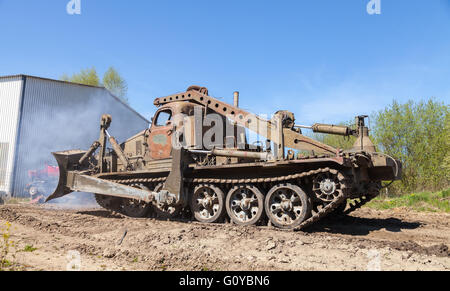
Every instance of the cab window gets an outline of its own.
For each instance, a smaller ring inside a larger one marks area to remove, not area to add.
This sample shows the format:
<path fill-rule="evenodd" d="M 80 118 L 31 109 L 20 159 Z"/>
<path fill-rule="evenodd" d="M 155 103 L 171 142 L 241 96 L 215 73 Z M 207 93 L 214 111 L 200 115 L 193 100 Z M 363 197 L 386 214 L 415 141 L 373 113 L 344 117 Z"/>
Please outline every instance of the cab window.
<path fill-rule="evenodd" d="M 170 109 L 166 110 L 160 111 L 156 119 L 155 120 L 155 126 L 166 126 L 168 121 L 170 121 L 172 117 L 172 113 Z"/>

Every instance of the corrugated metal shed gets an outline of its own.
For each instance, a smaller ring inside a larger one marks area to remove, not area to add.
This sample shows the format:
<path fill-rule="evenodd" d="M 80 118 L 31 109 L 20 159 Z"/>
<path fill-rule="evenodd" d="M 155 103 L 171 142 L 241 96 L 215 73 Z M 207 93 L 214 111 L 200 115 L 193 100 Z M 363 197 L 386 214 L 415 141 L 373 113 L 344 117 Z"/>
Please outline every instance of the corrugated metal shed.
<path fill-rule="evenodd" d="M 15 157 L 16 139 L 18 128 L 18 121 L 19 117 L 18 115 L 21 104 L 21 97 L 23 86 L 23 78 L 20 76 L 11 76 L 11 77 L 0 78 L 0 191 L 5 192 L 9 192 L 11 185 L 11 181 L 14 162 Z"/>
<path fill-rule="evenodd" d="M 0 132 L 5 132 L 5 136 L 17 136 L 17 148 L 13 149 L 16 154 L 9 190 L 17 196 L 21 196 L 26 185 L 29 181 L 28 171 L 41 169 L 47 164 L 56 164 L 50 152 L 72 149 L 87 149 L 98 137 L 101 114 L 109 114 L 114 118 L 110 130 L 111 134 L 116 136 L 119 141 L 123 141 L 129 137 L 149 127 L 149 121 L 143 117 L 104 88 L 100 87 L 88 86 L 30 76 L 17 76 L 15 77 L 0 77 L 0 80 L 11 80 L 16 77 L 21 83 L 23 89 L 18 91 L 19 97 L 15 96 L 18 84 L 12 92 L 4 94 L 7 100 L 19 99 L 19 105 L 14 106 L 10 105 L 11 112 L 9 114 L 11 118 L 16 114 L 16 124 L 12 124 L 16 129 L 16 134 L 10 130 L 8 134 L 5 126 L 0 127 Z M 0 117 L 8 120 L 12 123 L 9 117 Z M 0 86 L 0 97 L 3 91 Z"/>

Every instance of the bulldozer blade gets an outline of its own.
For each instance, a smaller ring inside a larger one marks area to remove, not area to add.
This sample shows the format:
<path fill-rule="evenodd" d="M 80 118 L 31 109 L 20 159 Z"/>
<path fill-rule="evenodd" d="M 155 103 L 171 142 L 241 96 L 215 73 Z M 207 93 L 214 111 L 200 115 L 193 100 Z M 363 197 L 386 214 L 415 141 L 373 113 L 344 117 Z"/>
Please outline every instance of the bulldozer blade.
<path fill-rule="evenodd" d="M 49 196 L 46 200 L 46 202 L 62 197 L 69 194 L 73 192 L 73 190 L 67 187 L 68 174 L 71 169 L 72 171 L 77 164 L 81 158 L 87 152 L 83 151 L 74 150 L 70 151 L 58 152 L 52 153 L 56 159 L 59 169 L 59 179 L 57 187 L 53 194 Z"/>
<path fill-rule="evenodd" d="M 148 203 L 153 201 L 153 193 L 151 192 L 119 184 L 113 182 L 98 178 L 81 174 L 79 171 L 82 165 L 79 165 L 79 161 L 86 152 L 84 151 L 69 151 L 67 152 L 61 152 L 53 153 L 59 166 L 60 176 L 57 188 L 53 194 L 49 196 L 46 202 L 59 198 L 74 192 L 79 192 L 92 193 L 121 198 L 143 201 Z"/>

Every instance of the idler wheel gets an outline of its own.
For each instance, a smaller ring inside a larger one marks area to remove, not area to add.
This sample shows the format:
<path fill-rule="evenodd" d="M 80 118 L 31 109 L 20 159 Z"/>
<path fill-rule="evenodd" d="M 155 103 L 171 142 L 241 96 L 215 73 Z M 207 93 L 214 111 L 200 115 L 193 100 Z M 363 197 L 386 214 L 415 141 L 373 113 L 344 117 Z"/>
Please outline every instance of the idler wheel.
<path fill-rule="evenodd" d="M 340 182 L 337 175 L 330 173 L 324 173 L 316 176 L 313 181 L 313 191 L 318 199 L 326 203 L 329 203 L 335 200 L 337 196 L 339 196 L 342 191 Z"/>

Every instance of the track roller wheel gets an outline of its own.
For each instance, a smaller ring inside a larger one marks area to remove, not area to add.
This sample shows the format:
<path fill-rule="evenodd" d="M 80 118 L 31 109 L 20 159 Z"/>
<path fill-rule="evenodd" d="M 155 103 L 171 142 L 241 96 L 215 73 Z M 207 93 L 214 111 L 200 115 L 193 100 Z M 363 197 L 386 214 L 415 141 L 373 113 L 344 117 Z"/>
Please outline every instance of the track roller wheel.
<path fill-rule="evenodd" d="M 149 213 L 152 209 L 152 205 L 148 203 L 131 199 L 122 199 L 121 208 L 121 212 L 127 216 L 135 218 L 142 218 L 147 217 Z M 144 190 L 150 191 L 148 187 L 146 187 L 143 185 L 132 185 L 132 187 L 138 188 Z"/>
<path fill-rule="evenodd" d="M 259 222 L 263 216 L 264 210 L 264 197 L 258 188 L 252 185 L 237 185 L 230 190 L 227 196 L 226 201 L 226 209 L 228 214 L 230 218 L 235 224 L 240 225 L 253 225 Z"/>
<path fill-rule="evenodd" d="M 223 218 L 225 214 L 225 196 L 222 190 L 216 186 L 209 184 L 201 184 L 195 187 L 194 192 L 191 199 L 191 209 L 194 216 L 197 221 L 204 223 L 213 223 L 220 222 Z"/>
<path fill-rule="evenodd" d="M 294 229 L 311 216 L 312 213 L 310 200 L 306 193 L 298 186 L 288 183 L 284 183 L 274 186 L 268 193 L 265 200 L 265 207 L 266 213 L 273 225 L 282 229 Z"/>

